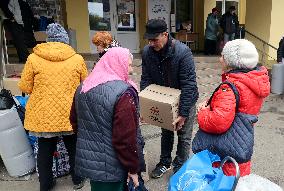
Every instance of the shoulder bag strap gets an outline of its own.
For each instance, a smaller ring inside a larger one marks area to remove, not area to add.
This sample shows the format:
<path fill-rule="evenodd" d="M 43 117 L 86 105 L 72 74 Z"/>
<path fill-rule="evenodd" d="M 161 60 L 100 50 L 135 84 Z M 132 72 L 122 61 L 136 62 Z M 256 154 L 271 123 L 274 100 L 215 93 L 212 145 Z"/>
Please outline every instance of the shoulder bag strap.
<path fill-rule="evenodd" d="M 225 81 L 223 82 L 215 89 L 207 103 L 207 106 L 209 106 L 212 100 L 215 93 L 216 92 L 218 91 L 223 84 L 227 84 L 233 91 L 236 99 L 236 112 L 238 111 L 239 105 L 239 101 L 240 101 L 239 97 L 239 93 L 235 85 L 232 83 L 228 81 Z"/>

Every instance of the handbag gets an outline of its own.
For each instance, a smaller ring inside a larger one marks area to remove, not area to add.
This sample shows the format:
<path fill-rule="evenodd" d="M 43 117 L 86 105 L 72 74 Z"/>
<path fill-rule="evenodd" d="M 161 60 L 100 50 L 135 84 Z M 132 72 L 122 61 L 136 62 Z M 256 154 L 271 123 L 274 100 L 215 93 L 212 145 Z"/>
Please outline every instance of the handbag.
<path fill-rule="evenodd" d="M 14 105 L 17 110 L 19 116 L 22 122 L 23 125 L 24 123 L 25 111 L 25 107 L 24 107 L 20 104 L 17 103 L 14 98 L 10 90 L 4 89 L 2 89 L 0 93 L 0 110 L 2 110 L 11 109 Z"/>
<path fill-rule="evenodd" d="M 59 137 L 56 147 L 56 150 L 53 154 L 53 164 L 52 168 L 53 178 L 61 177 L 69 174 L 70 172 L 69 156 L 66 148 L 62 137 Z M 34 145 L 34 152 L 36 161 L 37 161 L 38 147 L 38 141 L 36 141 Z M 38 167 L 36 164 L 36 171 L 38 174 Z"/>
<path fill-rule="evenodd" d="M 205 150 L 195 154 L 183 164 L 183 165 L 170 179 L 169 184 L 168 191 L 224 191 L 233 191 L 237 185 L 240 175 L 238 163 L 231 157 L 226 157 L 222 160 L 219 168 L 212 167 L 212 163 L 216 162 L 220 162 L 220 157 L 211 153 L 207 150 Z M 236 168 L 236 176 L 225 176 L 222 170 L 222 166 L 228 161 L 233 162 Z"/>
<path fill-rule="evenodd" d="M 0 93 L 0 110 L 12 109 L 11 108 L 13 107 L 14 103 L 13 97 L 11 93 L 11 91 L 4 89 L 2 89 Z"/>
<path fill-rule="evenodd" d="M 227 84 L 233 91 L 235 95 L 236 101 L 236 112 L 235 117 L 229 129 L 225 133 L 221 134 L 213 134 L 207 133 L 199 129 L 196 134 L 193 140 L 192 145 L 192 151 L 195 153 L 208 149 L 211 152 L 218 155 L 223 159 L 224 157 L 229 156 L 233 157 L 237 162 L 241 163 L 246 162 L 250 160 L 253 153 L 254 137 L 254 132 L 253 123 L 256 123 L 258 120 L 257 116 L 248 114 L 242 113 L 238 111 L 239 105 L 239 94 L 237 89 L 231 82 L 225 81 L 218 86 L 213 93 L 209 100 L 207 105 L 210 105 L 215 92 L 219 89 L 222 84 Z"/>

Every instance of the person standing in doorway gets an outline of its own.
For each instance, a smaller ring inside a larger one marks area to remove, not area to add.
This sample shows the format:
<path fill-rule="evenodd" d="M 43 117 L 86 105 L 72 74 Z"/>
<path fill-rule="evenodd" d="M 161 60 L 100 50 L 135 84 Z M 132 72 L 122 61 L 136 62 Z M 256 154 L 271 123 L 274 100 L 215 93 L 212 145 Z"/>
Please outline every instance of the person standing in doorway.
<path fill-rule="evenodd" d="M 236 33 L 239 27 L 238 15 L 237 17 L 236 13 L 236 9 L 235 6 L 231 6 L 227 12 L 221 17 L 220 25 L 223 30 L 224 36 L 224 43 L 228 42 L 229 41 L 234 40 L 235 38 Z"/>
<path fill-rule="evenodd" d="M 193 121 L 195 116 L 196 109 L 195 105 L 199 95 L 196 80 L 195 66 L 191 50 L 184 44 L 172 38 L 167 31 L 167 25 L 164 20 L 152 19 L 146 25 L 146 32 L 143 38 L 148 39 L 149 43 L 144 49 L 142 55 L 142 73 L 140 85 L 141 91 L 151 84 L 155 84 L 173 88 L 180 89 L 181 93 L 179 107 L 179 115 L 176 121 L 174 121 L 173 126 L 174 130 L 177 131 L 178 141 L 176 156 L 172 163 L 171 153 L 173 149 L 174 137 L 174 132 L 162 128 L 160 161 L 156 166 L 151 175 L 154 178 L 159 178 L 167 171 L 171 169 L 171 164 L 173 164 L 173 171 L 176 172 L 189 157 L 189 153 L 192 134 Z"/>
<path fill-rule="evenodd" d="M 218 10 L 217 8 L 213 8 L 212 11 L 212 13 L 208 14 L 208 16 L 206 22 L 205 39 L 205 54 L 208 55 L 214 55 L 216 52 L 217 37 L 219 29 L 218 14 Z"/>
<path fill-rule="evenodd" d="M 36 44 L 36 42 L 33 31 L 34 17 L 31 9 L 28 3 L 24 0 L 1 0 L 0 3 L 0 7 L 2 10 L 5 16 L 4 25 L 5 27 L 11 34 L 15 48 L 16 48 L 20 64 L 21 63 L 25 63 L 30 53 L 29 54 L 28 48 L 33 48 Z"/>

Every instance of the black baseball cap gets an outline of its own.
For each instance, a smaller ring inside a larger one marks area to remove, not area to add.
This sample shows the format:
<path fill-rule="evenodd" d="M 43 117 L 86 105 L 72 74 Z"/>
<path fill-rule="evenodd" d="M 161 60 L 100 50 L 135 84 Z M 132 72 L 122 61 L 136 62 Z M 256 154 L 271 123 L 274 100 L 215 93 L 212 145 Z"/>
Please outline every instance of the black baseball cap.
<path fill-rule="evenodd" d="M 160 19 L 152 19 L 148 21 L 146 25 L 146 31 L 144 35 L 144 39 L 152 39 L 156 38 L 159 34 L 167 31 L 167 25 L 165 21 Z"/>

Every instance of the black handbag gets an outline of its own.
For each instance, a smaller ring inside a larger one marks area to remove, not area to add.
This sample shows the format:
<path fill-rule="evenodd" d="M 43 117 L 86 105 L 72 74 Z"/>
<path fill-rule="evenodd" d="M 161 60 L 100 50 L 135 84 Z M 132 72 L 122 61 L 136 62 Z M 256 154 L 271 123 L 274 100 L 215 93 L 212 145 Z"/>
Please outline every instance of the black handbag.
<path fill-rule="evenodd" d="M 10 108 L 12 108 L 14 104 L 14 100 L 12 95 L 10 91 L 5 89 L 2 89 L 0 93 L 0 110 L 12 109 Z"/>
<path fill-rule="evenodd" d="M 19 116 L 23 124 L 24 124 L 25 110 L 25 108 L 19 104 L 16 103 L 10 90 L 4 89 L 2 89 L 0 93 L 0 110 L 3 110 L 10 109 L 15 105 L 16 108 Z"/>
<path fill-rule="evenodd" d="M 230 82 L 226 81 L 219 85 L 213 93 L 208 102 L 209 106 L 211 102 L 214 94 L 219 89 L 222 84 L 227 84 L 233 91 L 235 95 L 236 99 L 236 112 L 234 120 L 228 130 L 222 134 L 213 134 L 207 133 L 199 129 L 196 134 L 193 140 L 192 145 L 192 149 L 194 153 L 196 153 L 207 149 L 213 153 L 219 155 L 222 159 L 228 156 L 233 157 L 236 161 L 241 163 L 246 162 L 250 160 L 253 152 L 254 138 L 254 132 L 253 123 L 256 123 L 258 120 L 257 116 L 248 114 L 242 113 L 238 111 L 239 105 L 239 94 L 237 88 Z"/>

